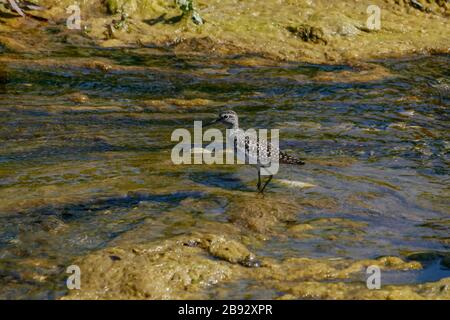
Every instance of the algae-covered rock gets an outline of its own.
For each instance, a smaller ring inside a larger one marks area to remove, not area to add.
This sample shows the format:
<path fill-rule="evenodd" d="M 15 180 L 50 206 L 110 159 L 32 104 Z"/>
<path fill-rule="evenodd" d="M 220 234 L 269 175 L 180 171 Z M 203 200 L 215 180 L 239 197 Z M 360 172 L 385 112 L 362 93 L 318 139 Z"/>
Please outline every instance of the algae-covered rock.
<path fill-rule="evenodd" d="M 85 103 L 89 101 L 89 97 L 86 95 L 79 92 L 75 92 L 75 93 L 70 94 L 66 96 L 67 100 L 76 103 Z"/>
<path fill-rule="evenodd" d="M 422 265 L 417 262 L 406 262 L 397 257 L 390 256 L 377 259 L 349 260 L 351 259 L 322 259 L 300 258 L 288 258 L 279 263 L 275 262 L 265 262 L 260 270 L 256 272 L 255 277 L 259 279 L 268 279 L 284 281 L 298 281 L 306 279 L 310 280 L 343 279 L 349 278 L 353 275 L 363 272 L 367 267 L 375 265 L 379 267 L 383 270 L 414 270 L 421 269 Z"/>
<path fill-rule="evenodd" d="M 105 0 L 104 3 L 106 7 L 108 13 L 113 14 L 121 13 L 124 12 L 128 14 L 132 14 L 138 10 L 140 4 L 144 3 L 146 1 L 138 0 Z"/>
<path fill-rule="evenodd" d="M 303 233 L 306 231 L 313 230 L 314 228 L 311 224 L 305 223 L 301 223 L 303 224 L 297 224 L 289 228 L 289 231 L 293 233 Z"/>
<path fill-rule="evenodd" d="M 280 263 L 268 260 L 264 261 L 261 268 L 253 272 L 253 277 L 264 284 L 268 288 L 274 288 L 283 294 L 279 299 L 403 299 L 450 299 L 450 278 L 445 278 L 436 282 L 414 285 L 381 285 L 381 289 L 369 289 L 364 281 L 345 281 L 349 279 L 357 279 L 356 275 L 364 273 L 368 266 L 379 266 L 382 271 L 397 270 L 416 270 L 421 268 L 421 263 L 404 261 L 397 257 L 390 256 L 377 259 L 358 260 L 338 259 L 326 259 L 292 258 L 286 259 Z"/>
<path fill-rule="evenodd" d="M 288 229 L 290 235 L 298 239 L 313 238 L 322 238 L 335 241 L 336 240 L 354 242 L 355 240 L 362 241 L 364 238 L 364 230 L 367 226 L 367 223 L 359 222 L 348 219 L 338 218 L 319 218 L 306 221 L 305 223 L 296 224 Z"/>
<path fill-rule="evenodd" d="M 327 283 L 311 281 L 300 282 L 294 285 L 288 285 L 287 283 L 277 286 L 280 291 L 287 292 L 286 298 L 321 299 L 355 299 L 359 300 L 364 299 L 391 300 L 419 300 L 428 299 L 432 300 L 439 299 L 446 300 L 450 299 L 450 278 L 446 278 L 437 282 L 424 284 L 415 286 L 411 285 L 395 286 L 383 286 L 378 290 L 371 290 L 367 288 L 365 284 L 353 283 Z"/>
<path fill-rule="evenodd" d="M 287 1 L 269 0 L 262 2 L 246 1 L 236 4 L 235 0 L 215 0 L 179 1 L 151 0 L 111 0 L 99 1 L 87 0 L 80 3 L 82 15 L 82 27 L 86 32 L 82 32 L 75 38 L 75 32 L 62 31 L 75 44 L 89 41 L 104 47 L 134 45 L 169 47 L 176 52 L 187 53 L 211 53 L 223 55 L 249 53 L 255 55 L 286 60 L 319 63 L 330 62 L 334 63 L 385 56 L 396 56 L 420 52 L 448 52 L 448 4 L 441 2 L 424 3 L 425 11 L 416 10 L 411 5 L 403 5 L 399 1 L 375 0 L 371 3 L 383 9 L 381 28 L 376 32 L 361 32 L 370 31 L 366 24 L 368 17 L 366 3 L 359 1 L 315 1 L 311 3 L 307 1 Z M 48 44 L 54 44 L 56 37 L 50 37 L 34 24 L 17 16 L 8 20 L 7 25 L 0 28 L 7 28 L 6 32 L 37 30 L 33 37 L 27 44 L 28 49 L 48 50 Z M 38 3 L 46 7 L 45 16 L 51 21 L 60 21 L 67 18 L 66 8 L 74 3 L 70 0 L 43 0 Z M 126 14 L 130 21 L 130 28 L 119 28 L 128 32 L 116 32 L 111 36 L 104 37 L 114 18 L 117 25 L 124 26 L 128 25 L 110 15 Z M 177 23 L 183 20 L 194 23 Z M 34 44 L 32 39 L 39 39 Z"/>
<path fill-rule="evenodd" d="M 244 245 L 240 243 L 235 240 L 229 240 L 222 236 L 216 236 L 211 234 L 202 237 L 200 241 L 201 246 L 206 249 L 209 253 L 215 257 L 219 258 L 232 263 L 238 263 L 250 267 L 255 267 L 259 265 L 254 254 L 249 251 Z"/>
<path fill-rule="evenodd" d="M 75 261 L 81 270 L 81 290 L 72 290 L 64 299 L 206 299 L 209 286 L 224 284 L 245 279 L 256 281 L 268 289 L 273 288 L 284 293 L 283 299 L 294 298 L 351 299 L 409 299 L 444 298 L 448 297 L 448 280 L 444 279 L 439 282 L 413 286 L 386 286 L 379 290 L 368 290 L 365 284 L 345 281 L 363 272 L 369 266 L 377 265 L 383 270 L 414 270 L 422 267 L 419 262 L 406 262 L 397 257 L 382 257 L 378 259 L 359 260 L 311 258 L 288 258 L 280 262 L 269 258 L 262 258 L 261 263 L 257 262 L 253 253 L 242 243 L 226 236 L 209 233 L 198 233 L 191 235 L 179 236 L 171 239 L 138 245 L 132 244 L 124 244 L 97 251 Z M 244 268 L 249 267 L 261 266 L 258 268 Z"/>
<path fill-rule="evenodd" d="M 204 290 L 208 287 L 223 281 L 239 278 L 245 268 L 238 265 L 256 261 L 253 254 L 243 245 L 235 240 L 210 234 L 199 234 L 192 236 L 184 236 L 162 241 L 158 241 L 140 245 L 130 245 L 107 248 L 88 255 L 76 262 L 81 270 L 81 290 L 74 290 L 63 299 L 195 299 L 206 298 Z M 215 256 L 220 259 L 210 259 Z"/>
<path fill-rule="evenodd" d="M 5 36 L 0 36 L 0 45 L 3 49 L 4 50 L 12 52 L 25 52 L 30 50 L 32 48 L 28 48 L 27 45 L 20 40 Z"/>
<path fill-rule="evenodd" d="M 255 196 L 251 198 L 247 197 L 241 201 L 236 200 L 232 202 L 228 211 L 230 221 L 244 228 L 260 233 L 273 233 L 278 225 L 291 221 L 295 221 L 297 212 L 298 214 L 302 208 L 302 207 L 295 203 L 284 197 L 273 197 L 268 199 Z"/>
<path fill-rule="evenodd" d="M 82 273 L 82 289 L 74 292 L 67 298 L 74 299 L 177 299 L 198 297 L 196 294 L 199 286 L 206 286 L 232 276 L 230 268 L 223 263 L 209 260 L 201 256 L 198 248 L 169 245 L 165 243 L 147 247 L 139 247 L 123 249 L 109 249 L 86 257 L 80 266 Z M 111 256 L 118 257 L 111 260 Z"/>
<path fill-rule="evenodd" d="M 287 30 L 296 36 L 306 42 L 310 42 L 317 43 L 327 44 L 327 40 L 324 33 L 322 28 L 308 25 L 304 24 L 303 24 L 299 26 L 289 26 L 288 25 Z"/>

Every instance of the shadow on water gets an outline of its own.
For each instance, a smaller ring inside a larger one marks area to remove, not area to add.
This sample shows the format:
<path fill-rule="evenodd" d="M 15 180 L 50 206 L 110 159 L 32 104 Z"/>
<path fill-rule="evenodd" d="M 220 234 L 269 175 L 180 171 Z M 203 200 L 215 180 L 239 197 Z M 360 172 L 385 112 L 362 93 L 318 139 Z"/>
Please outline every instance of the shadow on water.
<path fill-rule="evenodd" d="M 242 181 L 240 177 L 235 174 L 229 173 L 209 171 L 202 171 L 189 174 L 189 179 L 199 184 L 203 185 L 207 187 L 213 187 L 231 190 L 249 191 L 253 191 L 256 189 L 250 187 Z M 256 175 L 256 169 L 255 171 L 255 177 Z"/>
<path fill-rule="evenodd" d="M 181 21 L 183 17 L 183 14 L 177 16 L 169 17 L 171 18 L 166 18 L 167 13 L 165 13 L 156 18 L 145 20 L 143 21 L 146 23 L 147 23 L 152 26 L 158 24 L 158 23 L 169 24 L 173 24 L 177 23 Z"/>
<path fill-rule="evenodd" d="M 199 192 L 176 192 L 168 194 L 155 194 L 143 192 L 129 192 L 128 196 L 118 197 L 109 197 L 102 199 L 93 199 L 80 203 L 73 203 L 61 206 L 47 206 L 18 213 L 0 216 L 0 254 L 3 258 L 0 264 L 0 288 L 0 298 L 16 298 L 22 296 L 29 298 L 55 298 L 66 293 L 65 282 L 65 266 L 74 258 L 91 251 L 106 247 L 108 243 L 124 233 L 131 231 L 147 219 L 162 214 L 169 209 L 177 206 L 185 199 L 201 199 L 204 195 Z M 28 279 L 26 275 L 31 273 L 48 276 L 60 282 L 44 283 L 32 279 Z M 48 263 L 44 264 L 38 268 L 20 261 L 39 261 L 39 259 L 48 259 Z"/>
<path fill-rule="evenodd" d="M 201 56 L 189 57 L 147 48 L 108 49 L 68 47 L 61 51 L 49 51 L 47 59 L 82 58 L 101 58 L 114 66 L 107 72 L 84 65 L 70 64 L 52 68 L 30 63 L 0 65 L 0 198 L 6 203 L 18 203 L 16 213 L 0 215 L 0 297 L 39 297 L 54 298 L 63 293 L 64 266 L 76 257 L 107 246 L 117 237 L 127 234 L 131 240 L 136 227 L 156 217 L 171 217 L 158 224 L 158 235 L 174 234 L 180 221 L 188 231 L 192 222 L 182 214 L 218 221 L 217 215 L 223 215 L 221 222 L 228 223 L 228 212 L 212 198 L 219 189 L 255 192 L 255 187 L 246 181 L 256 180 L 256 171 L 232 169 L 228 171 L 207 168 L 195 171 L 186 167 L 175 168 L 170 165 L 171 133 L 176 128 L 192 128 L 194 120 L 212 118 L 220 109 L 229 108 L 239 113 L 243 128 L 280 128 L 281 147 L 306 160 L 307 164 L 299 170 L 287 168 L 281 173 L 283 179 L 308 181 L 318 186 L 309 191 L 274 183 L 267 196 L 285 196 L 302 205 L 295 223 L 312 223 L 317 219 L 330 219 L 330 223 L 312 234 L 314 238 L 298 239 L 283 229 L 286 238 L 267 241 L 257 253 L 279 259 L 295 256 L 368 258 L 419 250 L 448 252 L 448 200 L 445 193 L 448 176 L 448 113 L 424 83 L 428 78 L 449 77 L 449 56 L 434 56 L 416 59 L 373 61 L 391 72 L 392 76 L 371 81 L 343 81 L 340 74 L 357 72 L 354 67 L 287 63 L 260 66 L 242 64 L 244 60 L 261 58 L 253 56 L 236 56 L 227 59 Z M 79 191 L 86 200 L 62 205 L 57 204 L 31 209 L 21 209 L 22 200 L 34 197 L 42 186 L 51 195 L 55 188 L 70 195 Z M 436 280 L 449 274 L 436 259 L 421 272 L 396 275 L 386 278 L 390 283 L 417 283 Z M 278 293 L 269 291 L 258 295 L 253 282 L 231 284 L 234 299 L 246 288 L 258 297 L 274 297 Z M 132 186 L 146 188 L 153 182 L 162 188 L 152 186 L 151 192 L 129 193 L 128 184 L 121 185 L 112 177 L 133 182 Z M 93 181 L 108 184 L 108 193 L 92 199 Z M 26 276 L 32 271 L 53 280 L 40 282 Z M 87 101 L 70 101 L 67 96 L 74 93 L 87 96 Z M 342 225 L 343 221 L 366 224 L 364 228 Z M 53 177 L 51 173 L 55 163 L 65 167 Z M 200 191 L 185 191 L 186 183 L 193 183 Z M 46 262 L 39 268 L 32 264 L 36 259 Z M 331 80 L 316 80 L 325 73 Z M 163 16 L 152 23 L 165 23 Z M 95 156 L 100 163 L 87 163 Z M 157 166 L 147 163 L 156 157 Z M 220 201 L 242 201 L 230 198 Z M 103 167 L 102 161 L 112 161 Z"/>

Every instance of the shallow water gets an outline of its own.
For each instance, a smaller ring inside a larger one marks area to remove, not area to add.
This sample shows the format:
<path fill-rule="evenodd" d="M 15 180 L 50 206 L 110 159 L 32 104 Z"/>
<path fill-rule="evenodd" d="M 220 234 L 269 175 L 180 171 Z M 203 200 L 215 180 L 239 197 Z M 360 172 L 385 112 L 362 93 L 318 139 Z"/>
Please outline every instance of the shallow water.
<path fill-rule="evenodd" d="M 193 129 L 193 120 L 210 121 L 225 107 L 238 111 L 242 128 L 280 128 L 280 146 L 308 162 L 303 167 L 282 167 L 276 178 L 313 183 L 316 187 L 303 190 L 275 181 L 269 185 L 265 201 L 282 196 L 295 204 L 294 217 L 275 225 L 264 241 L 249 247 L 259 255 L 280 259 L 297 256 L 360 259 L 391 255 L 404 257 L 413 252 L 448 253 L 450 244 L 449 189 L 449 117 L 445 101 L 439 101 L 425 82 L 435 78 L 450 78 L 450 55 L 372 62 L 388 69 L 392 76 L 370 81 L 341 81 L 341 72 L 360 72 L 353 67 L 299 64 L 289 63 L 257 66 L 245 62 L 254 57 L 235 57 L 228 59 L 177 56 L 153 49 L 70 49 L 49 52 L 47 57 L 29 55 L 17 56 L 0 66 L 7 79 L 0 88 L 0 298 L 56 298 L 66 293 L 64 271 L 73 259 L 98 249 L 126 242 L 137 243 L 166 238 L 196 230 L 206 221 L 233 223 L 228 208 L 247 197 L 255 198 L 256 170 L 245 166 L 175 166 L 170 162 L 171 134 L 175 128 Z M 450 271 L 436 258 L 419 271 L 395 272 L 386 276 L 386 283 L 422 283 L 450 276 Z M 253 280 L 211 288 L 211 298 L 275 298 L 280 293 L 270 290 L 261 293 Z M 72 62 L 82 58 L 102 59 L 113 66 L 109 71 Z M 316 226 L 307 237 L 296 237 L 289 228 L 302 222 Z M 66 65 L 36 64 L 35 60 L 43 58 Z M 256 231 L 242 228 L 241 233 L 252 237 Z M 144 224 L 150 232 L 134 232 Z M 206 99 L 189 106 L 189 99 Z"/>

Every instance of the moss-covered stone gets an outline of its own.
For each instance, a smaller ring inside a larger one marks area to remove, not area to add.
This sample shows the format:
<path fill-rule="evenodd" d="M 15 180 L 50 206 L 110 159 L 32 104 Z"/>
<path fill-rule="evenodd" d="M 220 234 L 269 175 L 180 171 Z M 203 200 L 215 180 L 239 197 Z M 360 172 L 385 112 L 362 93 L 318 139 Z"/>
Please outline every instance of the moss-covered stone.
<path fill-rule="evenodd" d="M 366 12 L 367 4 L 359 1 L 349 1 L 333 2 L 322 0 L 311 2 L 302 0 L 286 1 L 281 4 L 276 0 L 260 2 L 247 2 L 240 4 L 238 16 L 236 12 L 236 4 L 234 0 L 195 1 L 195 7 L 199 16 L 207 22 L 200 27 L 192 23 L 171 23 L 183 12 L 172 1 L 154 0 L 107 0 L 104 4 L 94 1 L 83 1 L 82 5 L 83 19 L 82 24 L 89 27 L 89 38 L 102 46 L 121 46 L 139 43 L 144 45 L 169 46 L 180 52 L 226 54 L 255 53 L 265 57 L 313 62 L 337 62 L 366 59 L 383 56 L 396 56 L 425 51 L 440 52 L 448 52 L 448 37 L 446 37 L 449 11 L 448 4 L 433 1 L 425 6 L 431 10 L 425 12 L 392 1 L 376 0 L 371 3 L 383 9 L 381 29 L 376 32 L 367 32 L 366 21 L 369 17 Z M 111 14 L 115 15 L 126 12 L 133 23 L 133 31 L 114 34 L 114 40 L 104 36 L 105 30 L 111 22 Z M 73 3 L 68 0 L 41 0 L 42 4 L 50 9 L 44 13 L 49 19 L 58 20 L 66 16 L 65 8 Z M 33 28 L 32 24 L 28 27 L 21 23 L 19 28 Z M 198 39 L 209 39 L 209 44 Z M 39 44 L 33 47 L 39 49 Z"/>
<path fill-rule="evenodd" d="M 206 236 L 184 237 L 142 245 L 121 247 L 114 247 L 102 250 L 82 258 L 78 263 L 82 273 L 82 283 L 81 290 L 74 290 L 64 299 L 193 299 L 206 298 L 204 290 L 209 286 L 239 276 L 239 267 L 224 260 L 228 260 L 234 263 L 245 256 L 249 256 L 250 252 L 243 246 L 233 241 L 228 241 L 222 237 Z M 209 252 L 221 259 L 214 260 L 209 258 Z M 195 245 L 197 241 L 202 245 Z"/>
<path fill-rule="evenodd" d="M 303 24 L 304 25 L 296 26 L 291 26 L 287 27 L 287 30 L 304 41 L 309 42 L 327 44 L 327 39 L 326 41 L 325 35 L 322 29 L 319 27 L 312 26 Z"/>

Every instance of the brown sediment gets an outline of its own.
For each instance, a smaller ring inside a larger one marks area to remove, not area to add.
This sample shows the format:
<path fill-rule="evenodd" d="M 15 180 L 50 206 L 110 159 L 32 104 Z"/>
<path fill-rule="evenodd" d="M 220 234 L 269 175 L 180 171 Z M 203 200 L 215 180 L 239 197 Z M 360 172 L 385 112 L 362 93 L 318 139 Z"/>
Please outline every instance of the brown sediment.
<path fill-rule="evenodd" d="M 233 201 L 233 202 L 228 209 L 229 221 L 244 228 L 252 230 L 259 233 L 271 233 L 275 232 L 277 226 L 281 223 L 286 223 L 290 221 L 295 221 L 297 214 L 301 211 L 302 206 L 294 202 L 289 198 L 280 196 L 275 198 L 266 199 L 256 194 L 251 196 L 243 195 L 246 198 L 241 201 Z"/>
<path fill-rule="evenodd" d="M 81 7 L 83 28 L 79 31 L 69 30 L 62 25 L 67 17 L 66 9 L 72 1 L 40 0 L 49 9 L 41 14 L 50 20 L 56 36 L 47 32 L 50 27 L 47 23 L 21 18 L 2 19 L 4 31 L 15 30 L 14 39 L 5 34 L 0 40 L 7 49 L 14 52 L 37 51 L 47 49 L 49 44 L 55 44 L 55 39 L 77 45 L 95 44 L 105 47 L 116 47 L 144 45 L 165 47 L 177 53 L 224 55 L 237 54 L 253 54 L 257 60 L 262 58 L 319 63 L 340 63 L 350 61 L 361 61 L 383 57 L 396 57 L 411 54 L 445 52 L 449 50 L 448 34 L 449 5 L 444 2 L 434 1 L 423 4 L 423 10 L 419 10 L 407 2 L 377 0 L 370 3 L 381 8 L 381 29 L 373 32 L 365 25 L 368 18 L 367 4 L 356 1 L 334 2 L 324 1 L 288 0 L 282 1 L 268 0 L 263 3 L 239 2 L 232 0 L 196 1 L 196 7 L 206 23 L 199 26 L 185 19 L 177 23 L 171 23 L 170 19 L 181 13 L 172 3 L 164 1 L 134 0 L 126 1 L 112 0 L 101 6 L 95 1 L 84 1 Z M 362 81 L 384 76 L 385 70 L 371 70 L 357 76 Z M 127 15 L 127 28 L 118 28 L 114 23 L 124 11 Z M 349 82 L 356 77 L 350 72 L 343 71 L 339 76 Z M 112 37 L 106 31 L 111 24 L 115 25 Z M 318 76 L 318 80 L 336 76 L 323 74 Z M 25 35 L 33 28 L 33 37 Z"/>
<path fill-rule="evenodd" d="M 379 290 L 369 290 L 364 284 L 350 284 L 341 282 L 337 283 L 326 283 L 310 281 L 300 282 L 295 286 L 283 284 L 277 286 L 278 289 L 289 293 L 287 293 L 279 298 L 282 299 L 297 299 L 301 298 L 308 299 L 343 299 L 362 300 L 366 299 L 375 300 L 422 300 L 426 299 L 431 300 L 448 300 L 450 297 L 449 290 L 450 278 L 444 278 L 437 282 L 423 284 L 415 286 L 409 285 L 393 286 L 395 285 L 386 286 Z"/>
<path fill-rule="evenodd" d="M 290 236 L 300 239 L 323 238 L 329 240 L 350 241 L 360 241 L 364 240 L 364 230 L 367 226 L 367 223 L 353 221 L 349 219 L 337 218 L 318 218 L 305 221 L 304 223 L 295 224 L 288 229 Z"/>
<path fill-rule="evenodd" d="M 289 258 L 280 262 L 265 258 L 260 263 L 248 265 L 242 261 L 254 261 L 255 257 L 242 243 L 227 236 L 204 233 L 188 236 L 182 236 L 171 239 L 139 245 L 126 245 L 104 249 L 85 256 L 77 261 L 83 275 L 83 285 L 81 290 L 74 290 L 62 299 L 182 299 L 207 298 L 209 288 L 244 279 L 252 279 L 262 282 L 265 289 L 276 288 L 281 294 L 280 299 L 316 298 L 325 299 L 450 299 L 449 277 L 436 282 L 417 285 L 394 285 L 384 286 L 379 290 L 369 290 L 365 284 L 350 280 L 370 266 L 377 266 L 384 271 L 393 270 L 415 270 L 423 268 L 417 261 L 406 262 L 397 257 L 383 257 L 378 259 L 368 260 Z"/>
<path fill-rule="evenodd" d="M 98 151 L 89 152 L 90 160 L 69 160 L 64 163 L 35 163 L 32 167 L 12 161 L 11 167 L 0 168 L 1 179 L 17 181 L 2 187 L 1 214 L 37 214 L 40 218 L 30 224 L 44 235 L 24 231 L 21 235 L 44 241 L 70 232 L 72 222 L 63 218 L 67 211 L 81 211 L 80 216 L 90 218 L 95 205 L 111 202 L 128 208 L 112 223 L 120 223 L 125 215 L 136 216 L 140 224 L 108 241 L 108 248 L 92 252 L 74 260 L 82 269 L 82 291 L 72 291 L 66 298 L 119 299 L 156 299 L 209 298 L 209 289 L 243 280 L 254 280 L 265 289 L 281 292 L 281 298 L 372 298 L 376 299 L 449 298 L 447 278 L 438 282 L 414 285 L 383 286 L 382 290 L 368 290 L 364 283 L 354 277 L 372 264 L 387 270 L 419 270 L 422 264 L 395 257 L 363 260 L 312 258 L 282 258 L 278 260 L 257 255 L 252 251 L 269 245 L 269 241 L 324 240 L 331 243 L 345 244 L 364 241 L 368 224 L 342 218 L 322 218 L 322 211 L 337 213 L 347 205 L 364 209 L 373 209 L 371 201 L 384 195 L 369 191 L 356 192 L 344 198 L 312 190 L 289 189 L 295 196 L 276 191 L 265 197 L 254 194 L 255 180 L 245 184 L 250 190 L 238 191 L 194 182 L 195 168 L 172 166 L 168 148 L 155 152 L 144 131 L 155 122 L 192 120 L 191 110 L 206 118 L 223 106 L 244 106 L 243 102 L 235 100 L 218 101 L 213 95 L 158 98 L 158 94 L 136 102 L 136 106 L 117 105 L 104 101 L 97 106 L 94 95 L 69 90 L 57 104 L 4 106 L 3 112 L 12 110 L 58 116 L 102 115 L 102 120 L 137 120 L 149 123 L 132 133 L 126 123 L 123 127 L 125 137 L 106 127 L 91 131 L 80 125 L 56 121 L 42 124 L 43 128 L 72 125 L 71 132 L 55 131 L 65 137 L 59 141 L 37 136 L 16 146 L 14 133 L 5 132 L 5 149 L 13 156 L 31 153 L 45 145 L 52 150 L 71 140 L 99 144 Z M 80 31 L 67 30 L 65 26 L 66 8 L 72 1 L 41 0 L 51 9 L 42 13 L 50 19 L 50 24 L 19 18 L 2 18 L 0 25 L 1 77 L 11 69 L 87 72 L 91 74 L 118 77 L 123 73 L 144 75 L 152 72 L 177 76 L 185 74 L 228 76 L 233 66 L 279 66 L 287 61 L 348 65 L 351 70 L 333 71 L 318 71 L 312 75 L 280 75 L 300 82 L 327 83 L 371 82 L 390 77 L 391 73 L 387 68 L 366 60 L 417 53 L 448 52 L 448 4 L 425 4 L 430 10 L 416 10 L 403 2 L 373 1 L 382 8 L 382 30 L 375 32 L 365 29 L 366 5 L 357 1 L 340 2 L 299 0 L 246 2 L 229 0 L 197 1 L 198 8 L 207 23 L 198 27 L 186 20 L 172 25 L 165 20 L 179 12 L 166 1 L 129 0 L 124 8 L 130 16 L 126 28 L 118 28 L 109 35 L 104 33 L 121 14 L 110 0 L 108 12 L 95 1 L 84 1 L 82 9 L 84 30 Z M 201 57 L 233 56 L 218 68 L 189 68 L 122 65 L 112 58 L 38 57 L 40 53 L 63 50 L 68 46 L 87 48 L 92 46 L 119 47 L 125 57 L 128 46 L 145 54 Z M 348 155 L 308 159 L 307 163 L 322 173 L 348 181 L 389 188 L 393 192 L 403 190 L 401 185 L 344 171 L 360 161 Z M 387 130 L 414 133 L 414 138 L 438 136 L 434 131 L 396 120 Z M 418 200 L 437 210 L 445 211 L 445 190 L 440 194 L 421 193 Z M 55 265 L 46 260 L 24 260 L 25 267 L 55 269 Z M 154 199 L 179 194 L 182 199 L 168 209 Z M 448 230 L 448 219 L 424 222 L 424 227 Z M 25 275 L 23 279 L 44 282 L 48 275 L 36 271 Z M 321 129 L 320 121 L 297 123 L 302 128 Z M 447 235 L 436 235 L 434 240 L 446 246 L 450 241 Z M 438 255 L 444 268 L 449 266 L 448 255 Z M 205 216 L 221 215 L 222 223 L 209 221 Z M 267 101 L 245 101 L 251 105 L 266 107 Z M 106 208 L 96 213 L 101 218 L 112 213 Z M 165 13 L 167 17 L 158 22 L 150 21 Z M 145 142 L 127 149 L 138 138 Z M 253 92 L 252 98 L 265 97 L 261 92 Z M 154 132 L 155 138 L 165 134 L 165 142 L 169 133 Z M 416 254 L 407 257 L 419 260 L 424 258 Z M 27 249 L 20 256 L 27 256 L 32 249 Z M 149 47 L 164 48 L 163 52 Z M 414 101 L 416 96 L 404 98 Z"/>
<path fill-rule="evenodd" d="M 352 278 L 359 272 L 364 272 L 368 266 L 378 266 L 382 271 L 395 270 L 416 270 L 422 268 L 421 264 L 415 261 L 407 262 L 397 257 L 383 257 L 378 259 L 353 261 L 344 259 L 339 260 L 296 258 L 287 259 L 278 264 L 263 264 L 263 267 L 254 272 L 257 279 L 263 279 L 267 287 L 274 287 L 283 293 L 279 299 L 382 299 L 450 299 L 449 278 L 444 278 L 437 282 L 415 285 L 395 285 L 383 286 L 378 290 L 369 290 L 365 283 L 359 283 Z"/>
<path fill-rule="evenodd" d="M 357 161 L 356 159 L 349 157 L 334 157 L 332 158 L 312 158 L 308 159 L 308 163 L 315 164 L 322 166 L 337 167 L 347 167 L 352 165 L 356 163 Z"/>
<path fill-rule="evenodd" d="M 390 71 L 382 66 L 374 64 L 368 63 L 357 63 L 352 65 L 351 60 L 349 63 L 354 69 L 350 71 L 330 72 L 320 71 L 313 79 L 319 82 L 336 82 L 351 83 L 366 82 L 375 81 L 387 78 L 392 75 Z"/>
<path fill-rule="evenodd" d="M 72 293 L 66 298 L 75 299 L 143 299 L 192 299 L 207 298 L 204 289 L 219 282 L 238 278 L 239 272 L 235 272 L 239 267 L 236 263 L 243 259 L 247 259 L 251 254 L 244 246 L 233 240 L 226 239 L 219 236 L 207 234 L 189 237 L 185 236 L 150 244 L 137 246 L 109 248 L 95 253 L 80 260 L 80 268 L 83 273 L 83 289 Z M 220 259 L 210 259 L 216 257 Z"/>
<path fill-rule="evenodd" d="M 322 209 L 335 209 L 333 210 L 339 209 L 340 205 L 338 204 L 337 200 L 331 197 L 323 196 L 315 196 L 311 194 L 307 197 L 305 197 L 299 200 L 299 204 L 306 207 L 310 207 Z"/>
<path fill-rule="evenodd" d="M 199 98 L 191 99 L 168 98 L 170 99 L 156 100 L 147 100 L 142 102 L 144 108 L 149 111 L 158 112 L 169 112 L 182 113 L 189 109 L 197 111 L 206 110 L 210 111 L 210 108 L 219 105 L 212 100 Z"/>

